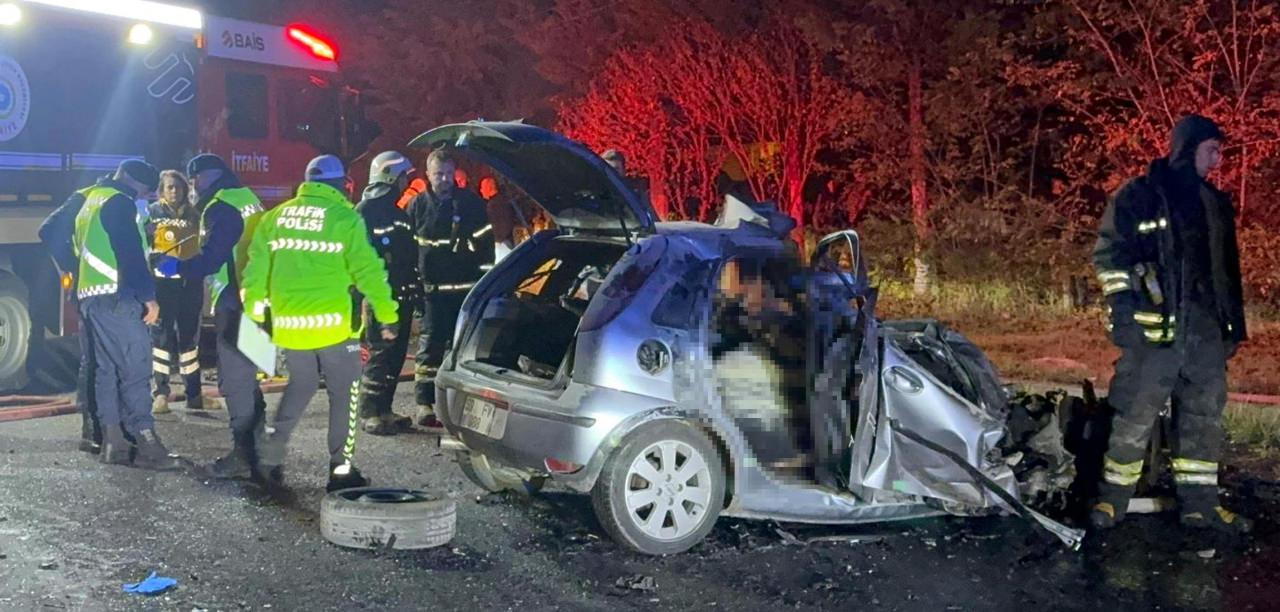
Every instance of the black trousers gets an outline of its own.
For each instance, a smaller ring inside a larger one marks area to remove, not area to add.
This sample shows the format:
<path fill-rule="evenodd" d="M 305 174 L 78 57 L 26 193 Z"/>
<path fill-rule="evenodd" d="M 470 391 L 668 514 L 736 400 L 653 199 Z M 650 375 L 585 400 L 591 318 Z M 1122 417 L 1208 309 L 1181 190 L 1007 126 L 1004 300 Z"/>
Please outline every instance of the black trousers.
<path fill-rule="evenodd" d="M 150 334 L 143 320 L 145 306 L 135 298 L 115 295 L 88 297 L 81 305 L 92 334 L 94 370 L 94 399 L 102 428 L 122 427 L 126 433 L 136 436 L 139 432 L 155 428 L 151 413 L 148 353 L 150 348 Z"/>
<path fill-rule="evenodd" d="M 203 301 L 203 283 L 181 279 L 156 278 L 156 297 L 160 308 L 159 323 L 152 329 L 153 345 L 153 367 L 155 387 L 153 392 L 155 396 L 168 396 L 170 392 L 170 381 L 172 374 L 178 374 L 183 378 L 185 395 L 189 399 L 200 395 L 202 386 L 198 355 L 199 326 Z"/>
<path fill-rule="evenodd" d="M 1216 317 L 1202 309 L 1192 307 L 1185 321 L 1177 321 L 1174 343 L 1161 345 L 1147 342 L 1138 328 L 1122 329 L 1117 325 L 1116 339 L 1123 353 L 1116 363 L 1108 401 L 1115 411 L 1104 467 L 1104 481 L 1101 486 L 1101 501 L 1112 504 L 1117 515 L 1124 512 L 1140 478 L 1153 429 L 1166 402 L 1171 402 L 1173 430 L 1169 444 L 1177 493 L 1185 511 L 1208 511 L 1216 504 L 1218 465 L 1224 439 L 1221 420 L 1227 398 L 1226 349 L 1222 332 Z"/>
<path fill-rule="evenodd" d="M 457 291 L 438 291 L 428 294 L 423 302 L 422 316 L 419 324 L 420 332 L 415 360 L 415 395 L 416 403 L 421 406 L 434 406 L 436 400 L 435 393 L 435 378 L 444 355 L 451 347 L 456 320 L 466 293 L 465 289 Z"/>
<path fill-rule="evenodd" d="M 242 313 L 238 308 L 222 306 L 215 310 L 216 342 L 218 361 L 218 388 L 225 400 L 234 441 L 241 445 L 254 445 L 262 438 L 265 425 L 265 415 L 266 403 L 257 379 L 258 367 L 236 347 Z"/>
<path fill-rule="evenodd" d="M 96 366 L 92 328 L 81 304 L 76 304 L 81 320 L 79 335 L 80 360 L 77 381 L 77 406 L 82 416 L 82 438 L 100 443 L 102 438 L 102 430 L 95 399 L 95 370 Z"/>
<path fill-rule="evenodd" d="M 359 416 L 365 418 L 391 414 L 394 396 L 407 354 L 413 316 L 413 304 L 406 300 L 399 303 L 399 320 L 396 339 L 390 341 L 384 340 L 381 335 L 381 324 L 368 305 L 364 306 L 365 320 L 364 342 L 369 350 L 369 361 L 364 365 L 359 398 Z"/>

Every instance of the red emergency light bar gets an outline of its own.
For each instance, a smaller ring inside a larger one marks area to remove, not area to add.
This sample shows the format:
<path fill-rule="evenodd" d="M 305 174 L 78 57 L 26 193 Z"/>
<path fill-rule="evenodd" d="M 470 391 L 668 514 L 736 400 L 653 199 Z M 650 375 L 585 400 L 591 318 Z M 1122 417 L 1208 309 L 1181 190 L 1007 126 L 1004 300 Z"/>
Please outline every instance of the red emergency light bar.
<path fill-rule="evenodd" d="M 331 43 L 308 31 L 296 25 L 291 25 L 286 28 L 288 37 L 302 46 L 317 58 L 326 60 L 335 61 L 337 55 L 336 48 Z"/>

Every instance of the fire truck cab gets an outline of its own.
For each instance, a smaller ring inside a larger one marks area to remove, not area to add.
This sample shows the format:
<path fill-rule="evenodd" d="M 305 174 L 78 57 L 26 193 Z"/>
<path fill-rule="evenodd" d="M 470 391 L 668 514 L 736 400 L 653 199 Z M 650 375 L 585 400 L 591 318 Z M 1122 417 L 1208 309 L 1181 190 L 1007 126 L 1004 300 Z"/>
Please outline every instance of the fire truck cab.
<path fill-rule="evenodd" d="M 162 169 L 183 169 L 187 160 L 201 151 L 221 155 L 269 207 L 290 196 L 308 159 L 325 152 L 351 162 L 362 154 L 378 129 L 365 119 L 359 93 L 342 82 L 336 45 L 303 24 L 271 25 L 206 15 L 194 9 L 144 0 L 0 0 L 0 393 L 22 389 L 28 384 L 28 371 L 40 370 L 43 351 L 53 338 L 75 332 L 79 322 L 67 297 L 70 280 L 58 272 L 36 236 L 41 220 L 74 191 L 111 172 L 125 158 L 143 158 Z"/>

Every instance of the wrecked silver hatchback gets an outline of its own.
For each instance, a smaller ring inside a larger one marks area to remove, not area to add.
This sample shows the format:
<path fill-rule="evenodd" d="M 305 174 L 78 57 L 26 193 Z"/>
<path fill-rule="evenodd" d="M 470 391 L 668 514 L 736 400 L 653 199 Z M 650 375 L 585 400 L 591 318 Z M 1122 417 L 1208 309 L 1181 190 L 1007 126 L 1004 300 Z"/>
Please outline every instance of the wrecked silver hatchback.
<path fill-rule="evenodd" d="M 552 132 L 520 123 L 473 122 L 434 129 L 413 140 L 412 147 L 448 146 L 502 174 L 545 208 L 558 229 L 540 232 L 514 250 L 479 282 L 462 305 L 453 345 L 437 377 L 437 413 L 449 432 L 441 445 L 455 451 L 467 477 L 486 489 L 535 491 L 549 478 L 590 496 L 602 526 L 619 542 L 643 553 L 666 554 L 684 551 L 704 538 L 720 515 L 814 523 L 862 523 L 936 515 L 1014 512 L 1036 519 L 1073 547 L 1081 536 L 1022 505 L 1015 452 L 1003 447 L 1009 403 L 991 363 L 963 337 L 932 322 L 881 322 L 875 317 L 876 291 L 869 281 L 857 233 L 845 230 L 822 239 L 811 265 L 802 265 L 788 234 L 795 224 L 772 207 L 729 199 L 717 223 L 661 222 L 615 171 L 583 146 Z"/>

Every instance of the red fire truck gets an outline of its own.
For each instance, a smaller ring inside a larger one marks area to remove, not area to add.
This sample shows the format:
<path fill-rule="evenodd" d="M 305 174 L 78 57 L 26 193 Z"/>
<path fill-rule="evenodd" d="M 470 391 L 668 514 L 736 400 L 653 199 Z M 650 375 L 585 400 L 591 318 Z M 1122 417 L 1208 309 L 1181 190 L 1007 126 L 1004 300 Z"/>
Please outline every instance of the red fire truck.
<path fill-rule="evenodd" d="M 308 159 L 329 152 L 350 162 L 362 154 L 377 128 L 364 119 L 359 93 L 343 84 L 338 66 L 339 48 L 304 24 L 280 26 L 216 17 L 186 7 L 143 0 L 0 0 L 0 394 L 26 386 L 29 359 L 33 370 L 41 368 L 40 355 L 51 338 L 75 332 L 76 320 L 64 297 L 65 285 L 38 241 L 37 229 L 44 217 L 74 190 L 88 185 L 127 158 L 144 158 L 158 167 L 181 169 L 193 154 L 208 151 L 221 155 L 269 206 L 291 194 Z"/>

